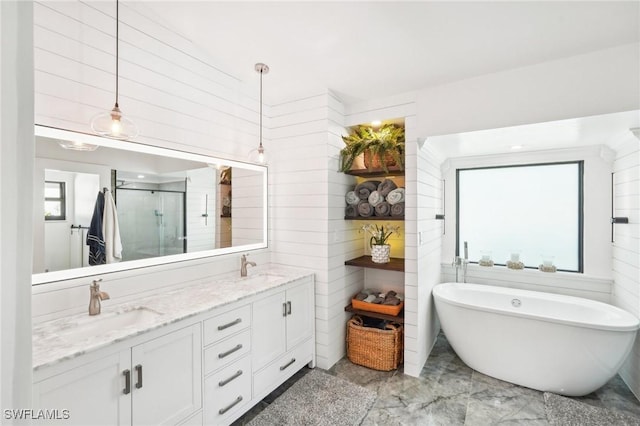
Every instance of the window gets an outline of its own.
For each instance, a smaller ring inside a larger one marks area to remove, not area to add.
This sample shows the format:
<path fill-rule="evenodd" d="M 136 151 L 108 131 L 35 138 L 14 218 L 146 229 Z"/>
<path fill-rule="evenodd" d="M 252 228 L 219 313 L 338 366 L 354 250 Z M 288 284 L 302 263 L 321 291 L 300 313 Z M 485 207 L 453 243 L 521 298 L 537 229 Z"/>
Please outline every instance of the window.
<path fill-rule="evenodd" d="M 543 261 L 551 259 L 558 270 L 583 272 L 583 162 L 579 162 L 509 166 L 457 170 L 457 230 L 456 253 L 460 255 L 464 242 L 468 242 L 469 261 L 476 262 L 484 256 L 489 255 L 496 265 L 505 265 L 512 253 L 519 253 L 519 259 L 527 268 L 537 268 Z"/>
<path fill-rule="evenodd" d="M 45 181 L 44 196 L 44 204 L 45 220 L 66 220 L 65 186 L 65 182 L 49 181 Z"/>

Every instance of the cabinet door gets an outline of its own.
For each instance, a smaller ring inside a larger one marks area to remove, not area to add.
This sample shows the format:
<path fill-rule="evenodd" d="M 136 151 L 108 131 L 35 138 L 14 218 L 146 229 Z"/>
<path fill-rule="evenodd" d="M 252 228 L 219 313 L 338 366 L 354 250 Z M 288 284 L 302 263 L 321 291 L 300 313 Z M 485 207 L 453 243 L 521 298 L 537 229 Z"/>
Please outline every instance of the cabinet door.
<path fill-rule="evenodd" d="M 124 394 L 126 382 L 123 372 L 130 369 L 131 357 L 130 350 L 116 353 L 33 384 L 33 398 L 34 408 L 46 410 L 59 410 L 59 415 L 65 417 L 63 410 L 68 410 L 68 419 L 58 420 L 52 420 L 54 424 L 87 426 L 92 425 L 119 425 L 123 426 L 131 424 L 131 394 Z"/>
<path fill-rule="evenodd" d="M 132 348 L 132 391 L 133 425 L 173 425 L 183 420 L 201 408 L 201 350 L 201 341 L 200 324 L 191 326 L 139 345 Z"/>
<path fill-rule="evenodd" d="M 268 296 L 253 303 L 252 310 L 253 315 L 252 322 L 252 347 L 253 367 L 254 371 L 269 363 L 285 352 L 286 348 L 285 314 L 286 315 L 285 292 L 279 292 L 272 295 Z"/>
<path fill-rule="evenodd" d="M 290 350 L 311 336 L 313 332 L 314 310 L 314 288 L 307 280 L 303 283 L 286 291 L 288 313 L 286 323 L 286 334 L 287 350 Z"/>

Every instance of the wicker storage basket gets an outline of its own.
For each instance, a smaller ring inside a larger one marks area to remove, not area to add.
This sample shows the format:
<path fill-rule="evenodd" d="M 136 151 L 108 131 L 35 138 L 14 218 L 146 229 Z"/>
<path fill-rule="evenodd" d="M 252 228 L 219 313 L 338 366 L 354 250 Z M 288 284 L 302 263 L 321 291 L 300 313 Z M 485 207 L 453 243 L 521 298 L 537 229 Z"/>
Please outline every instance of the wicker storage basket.
<path fill-rule="evenodd" d="M 388 324 L 385 330 L 369 327 L 364 327 L 362 319 L 358 316 L 354 316 L 347 322 L 347 329 L 346 338 L 348 359 L 355 364 L 361 365 L 373 369 L 383 371 L 388 371 L 396 369 L 403 360 L 403 326 L 399 324 Z"/>

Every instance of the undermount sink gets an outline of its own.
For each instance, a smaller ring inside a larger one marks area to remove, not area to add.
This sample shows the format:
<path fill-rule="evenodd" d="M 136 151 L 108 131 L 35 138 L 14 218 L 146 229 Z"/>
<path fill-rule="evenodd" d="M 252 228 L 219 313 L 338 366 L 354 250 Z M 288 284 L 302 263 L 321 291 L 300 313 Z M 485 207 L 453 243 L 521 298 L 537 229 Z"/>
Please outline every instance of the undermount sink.
<path fill-rule="evenodd" d="M 163 314 L 145 307 L 135 307 L 112 312 L 107 312 L 94 316 L 88 316 L 77 322 L 74 327 L 65 330 L 65 334 L 75 339 L 83 339 L 135 326 L 143 326 L 154 322 Z"/>
<path fill-rule="evenodd" d="M 249 285 L 261 283 L 270 283 L 281 279 L 285 276 L 283 275 L 271 273 L 258 273 L 260 274 L 250 275 L 248 277 L 244 277 L 239 280 L 239 284 L 240 283 L 244 285 Z"/>

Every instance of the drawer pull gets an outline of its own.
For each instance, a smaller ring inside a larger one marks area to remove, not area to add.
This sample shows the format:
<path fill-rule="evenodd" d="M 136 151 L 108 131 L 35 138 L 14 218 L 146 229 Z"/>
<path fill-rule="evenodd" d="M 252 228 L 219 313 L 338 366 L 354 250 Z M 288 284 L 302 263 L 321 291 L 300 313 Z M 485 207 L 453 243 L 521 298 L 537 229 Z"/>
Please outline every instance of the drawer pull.
<path fill-rule="evenodd" d="M 242 396 L 238 396 L 236 399 L 236 400 L 226 407 L 222 408 L 219 411 L 220 416 L 228 411 L 243 400 Z"/>
<path fill-rule="evenodd" d="M 282 316 L 285 317 L 287 316 L 287 308 L 286 303 L 283 302 L 282 307 L 283 305 L 283 311 Z"/>
<path fill-rule="evenodd" d="M 221 331 L 226 329 L 242 322 L 242 320 L 241 318 L 237 318 L 237 319 L 231 322 L 217 327 L 218 331 Z"/>
<path fill-rule="evenodd" d="M 122 372 L 125 378 L 125 387 L 122 392 L 126 395 L 130 393 L 131 391 L 131 377 L 130 370 L 128 369 Z"/>
<path fill-rule="evenodd" d="M 287 303 L 287 315 L 291 315 L 292 313 L 292 305 L 290 301 L 285 302 Z"/>
<path fill-rule="evenodd" d="M 221 353 L 218 354 L 218 358 L 221 359 L 226 357 L 239 350 L 243 348 L 243 346 L 242 344 L 238 344 L 238 345 L 231 349 L 225 352 Z"/>
<path fill-rule="evenodd" d="M 295 363 L 296 359 L 294 358 L 292 358 L 288 363 L 280 367 L 280 371 L 282 371 L 289 367 L 290 366 L 294 363 Z"/>
<path fill-rule="evenodd" d="M 242 370 L 238 370 L 235 374 L 228 378 L 219 382 L 219 387 L 222 387 L 226 385 L 235 379 L 239 377 L 243 374 L 243 371 Z"/>

